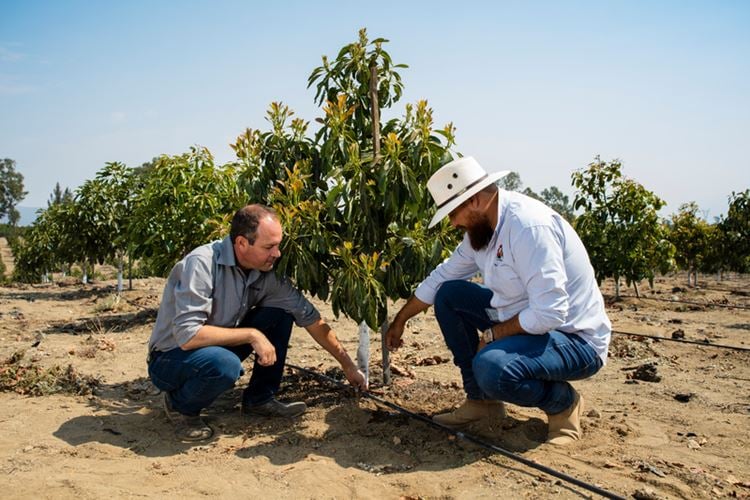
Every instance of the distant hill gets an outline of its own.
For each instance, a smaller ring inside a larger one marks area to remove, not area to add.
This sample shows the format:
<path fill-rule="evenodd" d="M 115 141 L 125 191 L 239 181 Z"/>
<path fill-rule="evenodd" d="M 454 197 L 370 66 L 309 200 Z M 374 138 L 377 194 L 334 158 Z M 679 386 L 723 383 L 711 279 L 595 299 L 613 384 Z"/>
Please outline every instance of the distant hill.
<path fill-rule="evenodd" d="M 39 207 L 23 207 L 19 206 L 17 209 L 20 215 L 19 226 L 29 226 L 36 220 L 37 216 L 36 212 L 41 208 Z M 5 218 L 0 219 L 0 222 L 7 223 L 7 218 L 3 217 Z"/>

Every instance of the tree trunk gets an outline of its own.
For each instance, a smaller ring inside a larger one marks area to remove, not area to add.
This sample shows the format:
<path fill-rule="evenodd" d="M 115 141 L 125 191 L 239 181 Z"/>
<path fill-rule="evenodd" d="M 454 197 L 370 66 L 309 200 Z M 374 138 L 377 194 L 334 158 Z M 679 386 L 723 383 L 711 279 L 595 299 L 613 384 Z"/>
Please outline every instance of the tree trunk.
<path fill-rule="evenodd" d="M 129 282 L 128 289 L 130 290 L 134 289 L 132 287 L 132 252 L 128 251 L 128 266 Z"/>
<path fill-rule="evenodd" d="M 380 138 L 379 115 L 378 86 L 377 65 L 373 62 L 370 66 L 370 76 L 369 89 L 371 101 L 372 128 L 374 160 L 374 164 L 378 163 L 380 159 Z"/>
<path fill-rule="evenodd" d="M 381 326 L 381 342 L 382 356 L 383 378 L 383 385 L 391 385 L 390 357 L 390 353 L 387 348 L 386 341 L 386 334 L 389 324 L 388 320 L 386 319 Z M 386 317 L 387 319 L 387 312 Z"/>
<path fill-rule="evenodd" d="M 636 281 L 633 281 L 633 285 L 635 292 L 637 298 L 641 298 L 640 297 L 638 286 Z"/>
<path fill-rule="evenodd" d="M 371 102 L 372 134 L 374 159 L 373 164 L 377 165 L 380 160 L 380 123 L 378 91 L 378 71 L 377 64 L 373 61 L 369 67 L 370 71 L 369 91 Z M 389 352 L 386 345 L 386 332 L 388 328 L 387 311 L 386 309 L 386 319 L 381 326 L 381 342 L 382 358 L 383 380 L 383 385 L 390 385 L 391 381 L 390 364 Z"/>
<path fill-rule="evenodd" d="M 121 294 L 123 290 L 123 259 L 121 256 L 118 260 L 117 284 L 117 295 L 121 295 Z"/>
<path fill-rule="evenodd" d="M 365 321 L 362 321 L 359 325 L 359 336 L 358 334 L 359 342 L 356 357 L 357 367 L 364 375 L 367 382 L 369 383 L 369 370 L 370 350 L 369 337 L 370 329 Z"/>
<path fill-rule="evenodd" d="M 615 277 L 615 299 L 618 300 L 620 299 L 620 286 L 619 277 Z"/>

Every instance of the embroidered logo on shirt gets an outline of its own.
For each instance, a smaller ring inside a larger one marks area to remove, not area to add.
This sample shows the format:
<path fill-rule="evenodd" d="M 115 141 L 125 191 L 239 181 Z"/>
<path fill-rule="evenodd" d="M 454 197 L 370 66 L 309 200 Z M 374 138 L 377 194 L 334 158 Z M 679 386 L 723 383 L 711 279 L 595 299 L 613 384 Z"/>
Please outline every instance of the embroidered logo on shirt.
<path fill-rule="evenodd" d="M 502 260 L 503 258 L 503 248 L 502 243 L 500 243 L 497 250 L 496 256 L 498 260 Z"/>

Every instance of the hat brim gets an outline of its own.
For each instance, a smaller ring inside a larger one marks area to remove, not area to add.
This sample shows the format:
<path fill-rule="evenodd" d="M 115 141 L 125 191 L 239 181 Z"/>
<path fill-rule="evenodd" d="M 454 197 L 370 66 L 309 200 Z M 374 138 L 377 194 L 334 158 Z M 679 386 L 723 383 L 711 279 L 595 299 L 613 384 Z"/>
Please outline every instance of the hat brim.
<path fill-rule="evenodd" d="M 428 228 L 432 228 L 442 220 L 446 216 L 457 207 L 472 196 L 483 189 L 490 184 L 509 174 L 510 170 L 503 170 L 505 171 L 490 172 L 486 178 L 474 185 L 469 189 L 445 205 L 439 208 L 429 223 Z"/>

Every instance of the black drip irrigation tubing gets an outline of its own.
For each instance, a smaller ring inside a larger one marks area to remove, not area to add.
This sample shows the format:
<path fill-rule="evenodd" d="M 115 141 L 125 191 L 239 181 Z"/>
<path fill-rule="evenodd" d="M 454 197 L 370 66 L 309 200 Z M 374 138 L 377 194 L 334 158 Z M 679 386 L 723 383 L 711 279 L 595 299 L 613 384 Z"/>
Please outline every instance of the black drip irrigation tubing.
<path fill-rule="evenodd" d="M 612 333 L 631 336 L 644 337 L 664 341 L 668 341 L 692 344 L 709 347 L 713 347 L 727 349 L 742 351 L 750 351 L 750 348 L 744 347 L 732 346 L 707 342 L 672 338 L 639 333 L 612 330 Z"/>
<path fill-rule="evenodd" d="M 631 298 L 653 300 L 666 302 L 673 303 L 680 303 L 700 306 L 707 307 L 721 307 L 730 308 L 741 309 L 745 310 L 750 309 L 750 307 L 742 305 L 732 304 L 714 303 L 708 302 L 704 303 L 692 301 L 677 300 L 671 299 L 667 299 L 656 297 L 649 297 L 643 296 L 639 297 L 630 295 L 620 295 L 621 298 Z"/>
<path fill-rule="evenodd" d="M 473 436 L 453 429 L 438 423 L 424 416 L 410 411 L 400 406 L 365 391 L 361 395 L 397 411 L 409 417 L 423 422 L 429 425 L 440 429 L 454 436 L 495 452 L 537 470 L 577 486 L 606 498 L 622 500 L 626 498 L 540 464 L 516 454 L 510 451 L 487 442 Z M 339 381 L 325 375 L 311 370 L 286 363 L 288 367 L 308 374 L 333 384 L 341 388 L 347 388 L 347 386 Z"/>

